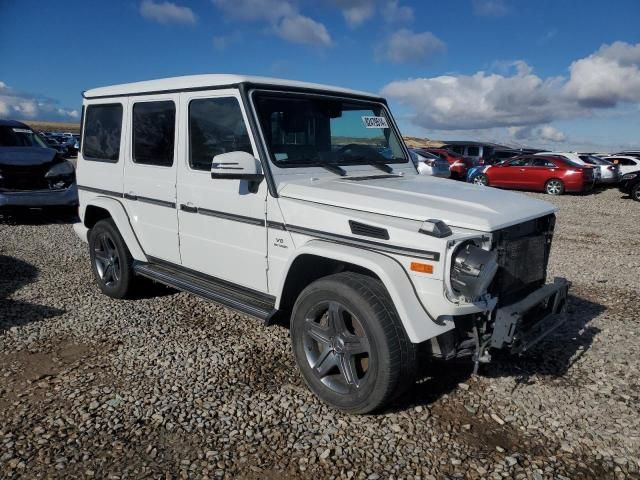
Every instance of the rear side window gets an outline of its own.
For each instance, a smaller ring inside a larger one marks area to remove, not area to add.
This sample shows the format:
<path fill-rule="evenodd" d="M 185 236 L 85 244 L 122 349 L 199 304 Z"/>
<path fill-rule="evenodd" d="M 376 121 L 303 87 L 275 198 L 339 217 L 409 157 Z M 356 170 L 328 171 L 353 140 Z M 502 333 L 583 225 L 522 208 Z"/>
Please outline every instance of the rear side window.
<path fill-rule="evenodd" d="M 175 105 L 173 101 L 158 101 L 152 102 L 135 103 L 133 107 L 133 161 L 140 164 L 160 166 L 172 166 L 174 155 L 175 125 Z"/>
<path fill-rule="evenodd" d="M 509 165 L 514 166 L 528 166 L 530 163 L 530 159 L 526 157 L 520 157 L 509 162 Z"/>
<path fill-rule="evenodd" d="M 234 96 L 224 98 L 193 99 L 189 105 L 189 162 L 192 169 L 210 171 L 213 157 L 220 154 L 235 151 L 242 151 L 253 154 L 251 143 L 238 101 Z"/>
<path fill-rule="evenodd" d="M 557 166 L 554 163 L 549 160 L 545 159 L 534 158 L 533 161 L 533 166 L 539 167 L 543 167 L 554 168 Z"/>
<path fill-rule="evenodd" d="M 122 104 L 102 104 L 88 106 L 85 113 L 84 140 L 82 145 L 84 158 L 88 160 L 116 163 L 119 158 L 123 109 Z"/>

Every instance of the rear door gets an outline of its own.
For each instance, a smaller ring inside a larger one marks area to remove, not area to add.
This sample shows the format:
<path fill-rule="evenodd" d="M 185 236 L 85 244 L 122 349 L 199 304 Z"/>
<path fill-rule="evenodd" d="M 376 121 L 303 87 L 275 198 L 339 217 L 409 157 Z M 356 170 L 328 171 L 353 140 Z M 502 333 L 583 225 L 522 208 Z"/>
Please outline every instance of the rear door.
<path fill-rule="evenodd" d="M 181 124 L 182 133 L 185 138 L 178 175 L 178 195 L 180 234 L 180 247 L 183 266 L 222 280 L 264 293 L 267 289 L 267 258 L 266 206 L 267 188 L 266 181 L 262 181 L 256 191 L 251 191 L 247 180 L 211 179 L 211 164 L 215 155 L 236 151 L 245 151 L 257 157 L 257 153 L 238 90 L 229 89 L 206 92 L 181 93 L 182 114 L 185 119 Z"/>
<path fill-rule="evenodd" d="M 529 180 L 528 184 L 529 188 L 537 190 L 543 190 L 545 184 L 550 178 L 557 177 L 559 169 L 552 161 L 542 157 L 532 157 L 532 163 L 529 169 Z"/>
<path fill-rule="evenodd" d="M 132 97 L 129 102 L 129 117 L 131 121 L 131 132 L 126 156 L 124 182 L 124 197 L 132 226 L 146 254 L 178 265 L 180 261 L 176 203 L 176 166 L 175 155 L 177 115 L 179 98 L 177 94 L 148 97 Z"/>

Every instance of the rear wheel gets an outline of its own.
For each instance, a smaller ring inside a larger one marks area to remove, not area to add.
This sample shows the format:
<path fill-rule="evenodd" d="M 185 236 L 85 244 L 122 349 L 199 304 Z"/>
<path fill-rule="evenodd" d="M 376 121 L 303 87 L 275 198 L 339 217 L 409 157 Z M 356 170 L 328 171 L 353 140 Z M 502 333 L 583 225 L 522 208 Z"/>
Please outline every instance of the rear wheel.
<path fill-rule="evenodd" d="M 96 223 L 89 233 L 89 246 L 92 270 L 99 287 L 103 293 L 113 298 L 125 298 L 132 293 L 135 275 L 132 268 L 133 260 L 131 255 L 114 222 L 109 218 Z"/>
<path fill-rule="evenodd" d="M 479 174 L 473 178 L 473 183 L 477 185 L 488 186 L 489 186 L 489 180 L 486 174 Z"/>
<path fill-rule="evenodd" d="M 296 362 L 307 385 L 321 400 L 333 407 L 353 413 L 367 413 L 383 407 L 393 396 L 401 392 L 410 383 L 415 367 L 415 348 L 408 338 L 385 288 L 379 280 L 364 275 L 348 272 L 344 272 L 318 280 L 307 287 L 300 295 L 294 307 L 291 319 L 291 340 Z"/>
<path fill-rule="evenodd" d="M 640 203 L 640 184 L 636 184 L 631 191 L 631 198 L 636 201 L 639 201 Z"/>
<path fill-rule="evenodd" d="M 551 179 L 546 182 L 545 187 L 545 193 L 552 195 L 561 195 L 564 193 L 565 189 L 564 185 L 562 181 L 558 179 Z"/>

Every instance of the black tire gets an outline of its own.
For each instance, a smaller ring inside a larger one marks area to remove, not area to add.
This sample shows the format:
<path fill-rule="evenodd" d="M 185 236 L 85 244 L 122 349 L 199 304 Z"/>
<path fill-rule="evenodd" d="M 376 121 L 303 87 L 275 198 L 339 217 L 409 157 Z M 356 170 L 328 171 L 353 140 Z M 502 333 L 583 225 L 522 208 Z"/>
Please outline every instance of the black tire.
<path fill-rule="evenodd" d="M 564 184 L 561 180 L 557 179 L 549 179 L 545 184 L 545 193 L 552 195 L 560 195 L 564 194 L 565 190 Z"/>
<path fill-rule="evenodd" d="M 488 186 L 489 186 L 489 180 L 488 176 L 482 173 L 474 177 L 472 183 L 477 185 Z"/>
<path fill-rule="evenodd" d="M 97 283 L 102 292 L 110 297 L 120 299 L 129 297 L 133 292 L 135 276 L 133 269 L 133 259 L 113 220 L 105 219 L 97 222 L 89 233 L 89 248 L 92 270 Z"/>
<path fill-rule="evenodd" d="M 291 318 L 291 340 L 296 362 L 307 385 L 322 401 L 337 409 L 359 414 L 369 413 L 385 406 L 393 397 L 402 393 L 415 377 L 416 359 L 416 349 L 408 338 L 386 289 L 379 280 L 357 273 L 343 272 L 320 279 L 308 286 L 299 296 L 294 306 Z M 334 322 L 330 321 L 329 311 L 333 312 Z"/>
<path fill-rule="evenodd" d="M 633 200 L 638 201 L 640 202 L 640 184 L 636 184 L 632 189 L 630 195 Z"/>

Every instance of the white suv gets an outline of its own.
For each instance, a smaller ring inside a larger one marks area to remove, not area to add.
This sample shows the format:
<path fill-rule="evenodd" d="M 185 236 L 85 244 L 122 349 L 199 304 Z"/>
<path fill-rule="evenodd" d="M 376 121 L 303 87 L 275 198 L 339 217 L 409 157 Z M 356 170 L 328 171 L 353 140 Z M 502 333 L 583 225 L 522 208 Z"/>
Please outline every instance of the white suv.
<path fill-rule="evenodd" d="M 293 355 L 308 386 L 318 397 L 334 407 L 358 414 L 380 408 L 412 381 L 418 349 L 444 359 L 467 357 L 477 363 L 489 361 L 491 349 L 505 348 L 514 353 L 523 352 L 564 320 L 569 282 L 560 278 L 544 283 L 555 219 L 553 205 L 521 195 L 418 174 L 384 99 L 371 94 L 315 84 L 231 75 L 203 75 L 158 80 L 93 89 L 84 93 L 81 149 L 77 170 L 81 222 L 75 225 L 76 232 L 89 243 L 90 262 L 98 285 L 105 294 L 118 299 L 129 295 L 144 277 L 184 290 L 272 323 L 279 320 L 290 323 Z"/>

